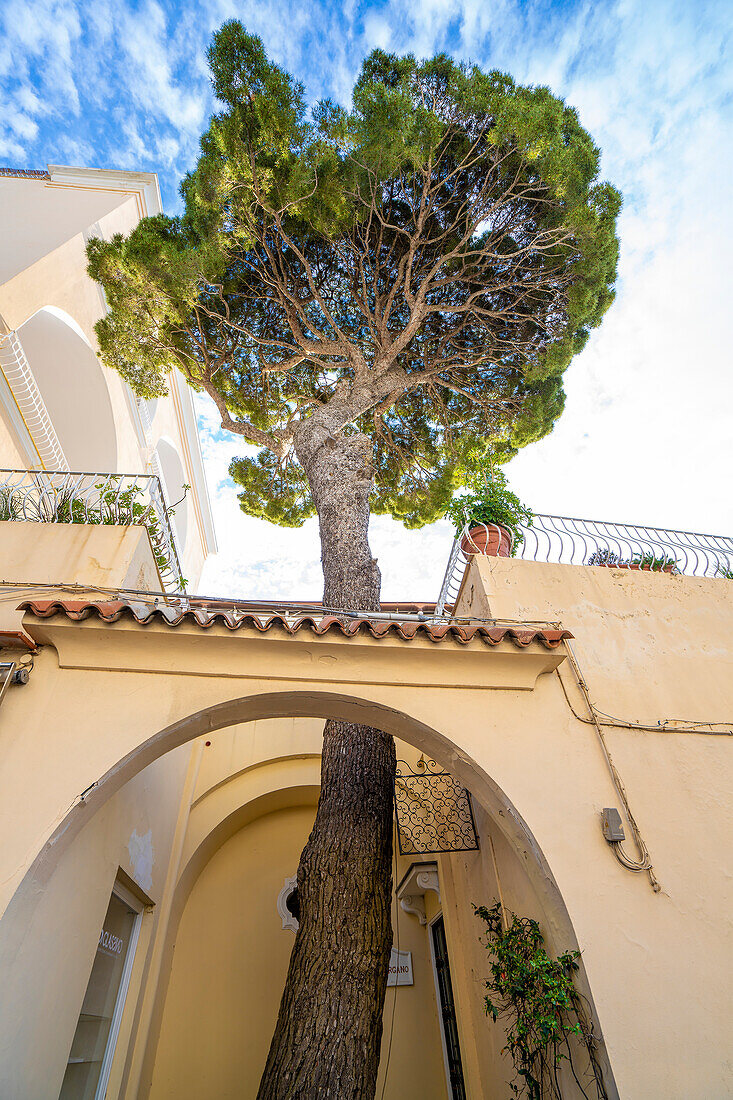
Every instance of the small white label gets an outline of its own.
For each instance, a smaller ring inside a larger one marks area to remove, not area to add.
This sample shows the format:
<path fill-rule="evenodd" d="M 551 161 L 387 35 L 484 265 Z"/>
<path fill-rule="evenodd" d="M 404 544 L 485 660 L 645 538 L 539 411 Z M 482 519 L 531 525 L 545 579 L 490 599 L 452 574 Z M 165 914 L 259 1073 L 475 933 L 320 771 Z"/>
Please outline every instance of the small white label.
<path fill-rule="evenodd" d="M 411 952 L 407 951 L 399 951 L 392 947 L 387 986 L 411 986 L 414 984 L 413 980 L 412 959 Z"/>

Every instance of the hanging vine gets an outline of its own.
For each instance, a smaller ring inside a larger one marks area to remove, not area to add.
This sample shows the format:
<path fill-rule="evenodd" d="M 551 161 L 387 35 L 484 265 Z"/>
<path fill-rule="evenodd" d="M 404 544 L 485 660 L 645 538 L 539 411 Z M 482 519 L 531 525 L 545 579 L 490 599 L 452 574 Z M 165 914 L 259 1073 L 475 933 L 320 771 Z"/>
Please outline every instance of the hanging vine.
<path fill-rule="evenodd" d="M 567 1066 L 579 1093 L 571 1086 L 573 1093 L 591 1100 L 608 1100 L 597 1055 L 597 1045 L 584 999 L 575 988 L 573 977 L 578 968 L 579 951 L 566 952 L 553 960 L 547 953 L 539 926 L 533 919 L 506 912 L 498 902 L 490 908 L 474 906 L 476 916 L 485 922 L 487 929 L 482 938 L 490 957 L 491 978 L 486 982 L 485 1011 L 495 1022 L 501 1018 L 507 1029 L 506 1052 L 510 1055 L 515 1071 L 510 1087 L 514 1096 L 537 1100 L 565 1100 L 570 1094 L 562 1091 L 561 1074 L 563 1063 Z M 583 1070 L 578 1069 L 579 1045 L 587 1051 L 588 1065 Z"/>

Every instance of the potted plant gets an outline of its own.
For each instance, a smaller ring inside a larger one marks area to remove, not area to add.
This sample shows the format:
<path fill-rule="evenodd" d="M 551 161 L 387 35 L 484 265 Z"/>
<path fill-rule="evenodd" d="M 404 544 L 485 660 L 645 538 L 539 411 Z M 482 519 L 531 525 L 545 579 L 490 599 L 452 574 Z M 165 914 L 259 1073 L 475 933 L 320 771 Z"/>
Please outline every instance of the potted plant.
<path fill-rule="evenodd" d="M 522 541 L 521 526 L 530 527 L 534 516 L 507 486 L 506 477 L 502 470 L 494 469 L 480 481 L 476 482 L 475 487 L 468 493 L 454 498 L 446 513 L 453 521 L 459 532 L 467 528 L 460 544 L 465 555 L 480 553 L 490 556 L 513 556 Z"/>
<path fill-rule="evenodd" d="M 586 564 L 591 565 L 599 565 L 611 568 L 650 571 L 663 571 L 671 574 L 677 566 L 677 561 L 663 553 L 659 554 L 651 551 L 635 554 L 629 560 L 623 560 L 614 552 L 607 549 L 599 549 L 590 556 Z"/>
<path fill-rule="evenodd" d="M 677 564 L 676 559 L 671 558 L 664 553 L 658 554 L 651 552 L 647 552 L 640 555 L 635 555 L 632 559 L 629 567 L 649 571 L 663 571 L 669 573 L 673 571 Z"/>

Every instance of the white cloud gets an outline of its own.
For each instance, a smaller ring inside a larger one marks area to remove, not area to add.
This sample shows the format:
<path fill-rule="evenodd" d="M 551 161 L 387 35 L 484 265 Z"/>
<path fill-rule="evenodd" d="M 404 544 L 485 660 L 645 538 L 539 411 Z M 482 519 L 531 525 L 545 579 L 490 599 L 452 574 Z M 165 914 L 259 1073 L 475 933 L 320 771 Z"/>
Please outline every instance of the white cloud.
<path fill-rule="evenodd" d="M 389 50 L 392 39 L 392 31 L 387 18 L 374 12 L 368 12 L 364 20 L 364 43 L 367 51 L 376 48 Z"/>

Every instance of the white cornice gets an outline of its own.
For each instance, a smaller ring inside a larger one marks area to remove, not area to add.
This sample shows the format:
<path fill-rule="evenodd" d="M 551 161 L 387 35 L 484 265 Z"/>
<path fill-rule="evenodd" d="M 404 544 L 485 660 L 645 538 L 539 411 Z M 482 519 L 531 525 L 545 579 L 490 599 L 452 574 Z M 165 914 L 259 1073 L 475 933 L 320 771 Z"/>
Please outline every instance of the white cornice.
<path fill-rule="evenodd" d="M 204 549 L 206 554 L 214 554 L 218 551 L 201 449 L 200 438 L 193 399 L 194 393 L 175 370 L 167 377 L 181 435 L 184 465 L 189 476 L 193 492 L 193 502 Z"/>
<path fill-rule="evenodd" d="M 52 185 L 116 191 L 138 195 L 141 204 L 142 216 L 151 216 L 162 213 L 163 209 L 157 174 L 153 173 L 54 165 L 47 165 Z"/>

